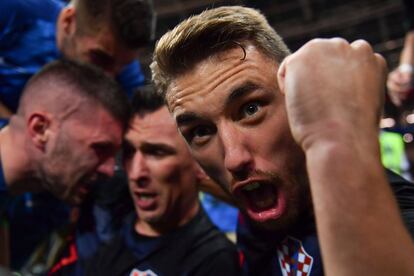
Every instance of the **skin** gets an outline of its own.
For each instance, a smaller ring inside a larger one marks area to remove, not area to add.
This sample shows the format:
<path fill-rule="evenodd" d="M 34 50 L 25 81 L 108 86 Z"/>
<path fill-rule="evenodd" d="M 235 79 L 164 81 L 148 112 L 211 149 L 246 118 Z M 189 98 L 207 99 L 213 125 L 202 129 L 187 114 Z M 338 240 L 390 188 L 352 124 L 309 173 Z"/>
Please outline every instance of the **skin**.
<path fill-rule="evenodd" d="M 231 193 L 237 202 L 253 221 L 259 222 L 261 226 L 282 230 L 289 228 L 302 212 L 309 211 L 310 199 L 307 195 L 307 186 L 303 152 L 294 141 L 290 133 L 284 101 L 277 84 L 277 63 L 265 57 L 253 46 L 247 46 L 246 51 L 246 58 L 242 61 L 243 52 L 239 47 L 214 56 L 196 65 L 195 69 L 176 79 L 167 94 L 168 105 L 176 121 L 180 131 L 185 138 L 194 156 L 209 176 Z M 246 197 L 242 189 L 256 182 L 272 186 L 276 203 L 269 208 L 257 211 L 248 202 L 258 200 L 250 196 Z M 304 177 L 293 177 L 300 174 Z"/>
<path fill-rule="evenodd" d="M 132 49 L 127 47 L 121 43 L 112 30 L 110 25 L 103 23 L 98 26 L 94 26 L 93 30 L 89 30 L 81 33 L 77 27 L 76 16 L 76 8 L 72 6 L 68 6 L 61 10 L 58 18 L 56 28 L 56 41 L 57 47 L 62 54 L 67 58 L 95 65 L 103 69 L 109 75 L 114 77 L 122 71 L 125 67 L 136 59 L 139 53 L 139 49 Z M 4 104 L 0 102 L 0 118 L 9 118 L 13 114 Z"/>
<path fill-rule="evenodd" d="M 322 256 L 326 275 L 414 275 L 414 266 L 412 262 L 414 255 L 413 243 L 401 220 L 398 208 L 387 181 L 379 158 L 378 125 L 383 99 L 386 67 L 384 59 L 373 52 L 370 46 L 364 41 L 356 41 L 351 44 L 342 39 L 312 40 L 286 59 L 277 71 L 277 64 L 268 60 L 252 46 L 246 47 L 246 58 L 241 60 L 242 54 L 240 49 L 228 50 L 200 62 L 190 71 L 175 78 L 169 87 L 166 97 L 169 107 L 194 155 L 209 175 L 232 192 L 237 199 L 237 187 L 258 178 L 254 169 L 281 175 L 285 189 L 278 189 L 278 198 L 291 198 L 285 195 L 294 187 L 302 186 L 298 180 L 295 186 L 288 178 L 297 179 L 303 174 L 308 175 Z M 266 217 L 282 223 L 282 219 L 295 205 L 287 203 L 285 208 L 277 207 L 283 215 Z M 260 88 L 248 89 L 247 93 L 235 92 L 248 80 Z M 296 164 L 294 171 L 282 168 L 288 164 Z M 250 217 L 262 224 L 267 222 L 258 220 L 248 212 Z M 306 164 L 306 171 L 300 164 Z M 300 148 L 295 147 L 295 141 Z"/>
<path fill-rule="evenodd" d="M 413 242 L 402 222 L 398 208 L 381 164 L 378 137 L 378 127 L 383 101 L 386 67 L 384 59 L 373 51 L 369 44 L 360 40 L 351 43 L 337 38 L 328 40 L 313 40 L 285 60 L 278 71 L 278 80 L 285 97 L 290 127 L 296 141 L 300 144 L 306 155 L 307 169 L 310 181 L 312 196 L 325 271 L 329 275 L 412 275 L 414 271 L 412 260 L 414 256 Z M 336 77 L 341 75 L 341 82 Z M 337 254 L 340 247 L 342 254 Z"/>
<path fill-rule="evenodd" d="M 91 110 L 94 110 L 93 120 L 89 119 L 85 116 L 81 118 L 77 116 L 65 120 L 58 130 L 51 130 L 42 160 L 40 170 L 40 174 L 45 187 L 61 199 L 76 205 L 81 203 L 89 191 L 94 182 L 101 177 L 112 177 L 114 173 L 115 159 L 114 157 L 121 144 L 123 131 L 121 124 L 100 106 L 96 106 Z"/>
<path fill-rule="evenodd" d="M 199 208 L 197 184 L 200 178 L 201 170 L 191 156 L 184 141 L 177 131 L 177 128 L 167 109 L 163 107 L 157 111 L 143 115 L 135 115 L 131 121 L 129 128 L 125 137 L 126 141 L 125 166 L 128 175 L 130 191 L 138 218 L 136 222 L 135 228 L 138 233 L 148 236 L 159 236 L 186 223 L 195 216 Z"/>
<path fill-rule="evenodd" d="M 413 91 L 413 72 L 407 72 L 401 71 L 399 67 L 396 67 L 393 71 L 389 73 L 387 80 L 387 86 L 389 95 L 391 100 L 396 106 L 400 106 L 407 103 L 406 101 L 412 99 L 410 97 Z M 405 64 L 414 65 L 414 31 L 411 31 L 406 34 L 404 42 L 404 46 L 401 52 L 400 59 L 400 64 Z"/>
<path fill-rule="evenodd" d="M 85 32 L 79 32 L 76 25 L 76 10 L 72 5 L 63 9 L 59 15 L 57 27 L 57 44 L 59 49 L 66 57 L 92 64 L 100 67 L 109 74 L 113 76 L 117 74 L 138 56 L 138 50 L 129 48 L 125 46 L 118 40 L 108 24 L 103 23 L 98 26 L 94 26 L 93 31 Z"/>
<path fill-rule="evenodd" d="M 38 191 L 46 189 L 51 192 L 57 197 L 69 203 L 76 205 L 80 204 L 88 192 L 93 182 L 103 176 L 112 177 L 115 163 L 114 157 L 122 142 L 123 130 L 122 124 L 111 116 L 103 107 L 94 103 L 87 104 L 82 101 L 73 100 L 71 110 L 75 113 L 69 116 L 63 111 L 66 115 L 63 119 L 60 114 L 54 113 L 32 111 L 25 116 L 14 115 L 11 120 L 10 126 L 4 128 L 0 133 L 0 153 L 6 181 L 11 192 L 18 193 L 29 191 Z M 23 149 L 16 152 L 15 147 Z M 87 116 L 92 112 L 94 116 Z"/>

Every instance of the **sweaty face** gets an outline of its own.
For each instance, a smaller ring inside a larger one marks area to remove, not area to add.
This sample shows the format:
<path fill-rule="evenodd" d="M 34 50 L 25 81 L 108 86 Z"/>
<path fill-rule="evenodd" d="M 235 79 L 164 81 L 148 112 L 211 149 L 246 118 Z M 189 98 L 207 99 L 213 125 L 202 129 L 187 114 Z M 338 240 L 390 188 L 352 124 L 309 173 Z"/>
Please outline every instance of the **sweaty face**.
<path fill-rule="evenodd" d="M 103 26 L 95 32 L 85 33 L 80 34 L 78 32 L 63 38 L 61 49 L 62 52 L 66 57 L 92 64 L 93 64 L 101 68 L 109 74 L 114 75 L 118 74 L 123 68 L 134 60 L 137 56 L 137 50 L 132 50 L 122 45 L 116 38 L 109 28 Z"/>
<path fill-rule="evenodd" d="M 196 172 L 196 164 L 178 131 L 174 121 L 166 108 L 163 107 L 157 111 L 143 115 L 135 115 L 131 122 L 125 138 L 126 140 L 124 161 L 128 176 L 130 192 L 141 224 L 145 224 L 155 228 L 161 225 L 181 225 L 188 221 L 196 212 L 198 208 L 196 184 L 197 179 Z"/>
<path fill-rule="evenodd" d="M 303 198 L 307 189 L 304 156 L 290 134 L 283 96 L 278 89 L 277 80 L 278 64 L 259 53 L 254 46 L 247 46 L 245 60 L 241 48 L 228 50 L 198 64 L 193 70 L 178 78 L 171 85 L 167 93 L 167 101 L 179 128 L 191 149 L 192 153 L 208 175 L 230 192 L 250 218 L 262 225 L 274 228 L 284 228 L 294 222 L 305 205 Z"/>
<path fill-rule="evenodd" d="M 93 116 L 85 116 L 81 117 L 69 118 L 63 122 L 61 126 L 56 132 L 55 138 L 48 142 L 46 146 L 45 154 L 40 171 L 43 182 L 47 189 L 65 201 L 76 205 L 81 203 L 89 191 L 93 183 L 99 178 L 104 176 L 108 177 L 113 175 L 113 171 L 115 163 L 114 157 L 116 152 L 120 147 L 122 139 L 122 125 L 105 111 L 103 108 L 97 107 L 89 109 Z"/>

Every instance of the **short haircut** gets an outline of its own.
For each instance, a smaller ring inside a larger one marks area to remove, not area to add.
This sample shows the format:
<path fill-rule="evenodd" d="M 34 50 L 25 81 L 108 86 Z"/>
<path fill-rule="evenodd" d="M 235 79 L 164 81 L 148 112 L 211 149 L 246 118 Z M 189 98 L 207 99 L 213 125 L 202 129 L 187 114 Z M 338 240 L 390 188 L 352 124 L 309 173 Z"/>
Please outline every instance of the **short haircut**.
<path fill-rule="evenodd" d="M 155 31 L 155 14 L 152 0 L 71 0 L 76 10 L 77 30 L 78 33 L 94 33 L 93 26 L 100 26 L 107 24 L 113 30 L 116 37 L 126 46 L 133 49 L 144 47 L 154 39 Z"/>
<path fill-rule="evenodd" d="M 163 35 L 156 45 L 151 66 L 153 76 L 153 80 L 159 93 L 165 95 L 167 89 L 171 80 L 179 75 L 189 71 L 198 63 L 217 53 L 237 47 L 242 47 L 244 50 L 247 45 L 252 44 L 264 55 L 279 63 L 291 53 L 288 48 L 281 38 L 269 24 L 265 17 L 257 10 L 250 8 L 238 6 L 227 6 L 204 11 L 200 14 L 189 18 L 183 21 L 172 30 Z"/>
<path fill-rule="evenodd" d="M 156 93 L 153 85 L 148 85 L 136 90 L 132 98 L 131 104 L 131 108 L 133 115 L 137 114 L 142 116 L 148 113 L 154 112 L 163 107 L 166 106 L 163 98 L 160 94 Z"/>
<path fill-rule="evenodd" d="M 53 98 L 57 106 L 52 106 L 48 104 L 48 109 L 58 108 L 63 105 L 70 105 L 70 103 L 65 103 L 64 93 L 86 98 L 92 103 L 96 103 L 101 106 L 126 127 L 130 116 L 130 109 L 128 99 L 125 93 L 117 82 L 105 74 L 101 69 L 94 66 L 75 61 L 67 60 L 57 60 L 46 65 L 28 81 L 23 91 L 20 101 L 17 113 L 24 114 L 25 110 L 39 102 L 47 103 L 47 98 Z M 46 87 L 53 87 L 52 84 L 59 88 L 54 91 L 50 89 Z M 68 91 L 66 92 L 58 92 L 60 91 Z"/>

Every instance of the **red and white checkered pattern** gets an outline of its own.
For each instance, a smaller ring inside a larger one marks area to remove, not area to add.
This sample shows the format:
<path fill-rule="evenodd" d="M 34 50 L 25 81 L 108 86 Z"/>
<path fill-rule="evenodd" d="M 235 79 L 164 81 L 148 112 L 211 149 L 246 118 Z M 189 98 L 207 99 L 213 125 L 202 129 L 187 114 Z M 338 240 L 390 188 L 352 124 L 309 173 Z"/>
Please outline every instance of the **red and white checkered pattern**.
<path fill-rule="evenodd" d="M 137 269 L 133 269 L 130 274 L 130 276 L 157 276 L 157 274 L 156 274 L 151 270 L 149 270 L 141 271 Z"/>
<path fill-rule="evenodd" d="M 280 267 L 282 272 L 283 276 L 309 276 L 312 268 L 313 259 L 304 249 L 301 241 L 296 239 L 292 237 L 287 237 L 280 245 L 277 250 Z"/>

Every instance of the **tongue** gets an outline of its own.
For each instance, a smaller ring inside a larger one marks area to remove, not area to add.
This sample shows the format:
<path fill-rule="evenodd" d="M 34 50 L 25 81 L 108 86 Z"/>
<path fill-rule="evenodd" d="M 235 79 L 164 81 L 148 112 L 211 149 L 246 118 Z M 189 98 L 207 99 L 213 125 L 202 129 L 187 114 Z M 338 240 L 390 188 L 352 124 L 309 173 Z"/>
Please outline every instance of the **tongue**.
<path fill-rule="evenodd" d="M 269 209 L 275 206 L 276 200 L 277 199 L 275 193 L 275 191 L 272 185 L 261 184 L 259 188 L 253 190 L 246 193 L 247 197 L 249 200 L 250 206 L 256 211 L 260 211 L 264 210 Z"/>

